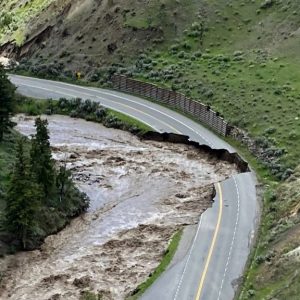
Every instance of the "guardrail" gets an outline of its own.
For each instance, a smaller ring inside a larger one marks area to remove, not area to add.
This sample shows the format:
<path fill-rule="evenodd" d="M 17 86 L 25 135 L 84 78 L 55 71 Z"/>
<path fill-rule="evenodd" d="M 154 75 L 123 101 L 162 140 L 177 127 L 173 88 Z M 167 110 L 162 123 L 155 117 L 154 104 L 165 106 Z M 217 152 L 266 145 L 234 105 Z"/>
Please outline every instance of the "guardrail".
<path fill-rule="evenodd" d="M 177 109 L 181 110 L 183 112 L 191 115 L 202 123 L 213 129 L 213 130 L 221 135 L 226 136 L 230 134 L 231 126 L 216 112 L 210 109 L 210 107 L 192 99 L 188 98 L 183 94 L 174 91 L 159 87 L 153 84 L 144 82 L 126 77 L 121 75 L 113 75 L 111 79 L 114 89 L 142 96 L 148 98 L 152 99 L 161 103 L 166 104 Z"/>

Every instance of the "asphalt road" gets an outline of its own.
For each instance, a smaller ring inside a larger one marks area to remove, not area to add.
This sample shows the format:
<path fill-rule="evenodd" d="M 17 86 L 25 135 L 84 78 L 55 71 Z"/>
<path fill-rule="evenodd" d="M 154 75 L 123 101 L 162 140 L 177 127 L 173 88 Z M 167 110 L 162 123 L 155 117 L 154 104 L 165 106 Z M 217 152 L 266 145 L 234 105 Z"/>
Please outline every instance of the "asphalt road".
<path fill-rule="evenodd" d="M 259 207 L 256 197 L 256 179 L 253 173 L 246 173 L 237 175 L 223 182 L 216 184 L 217 193 L 213 207 L 207 210 L 201 217 L 197 226 L 189 226 L 185 230 L 177 252 L 167 271 L 162 275 L 141 298 L 145 300 L 186 300 L 191 299 L 202 300 L 226 300 L 233 299 L 239 279 L 243 272 L 251 247 L 257 225 L 259 214 Z M 61 97 L 72 98 L 77 97 L 99 101 L 102 105 L 124 113 L 142 121 L 160 132 L 173 132 L 188 135 L 191 140 L 206 144 L 214 148 L 222 148 L 227 149 L 231 152 L 236 152 L 231 146 L 206 128 L 182 115 L 169 109 L 137 97 L 118 92 L 94 88 L 77 86 L 65 83 L 11 75 L 10 79 L 18 87 L 18 91 L 24 95 L 40 98 L 51 98 L 56 99 Z"/>

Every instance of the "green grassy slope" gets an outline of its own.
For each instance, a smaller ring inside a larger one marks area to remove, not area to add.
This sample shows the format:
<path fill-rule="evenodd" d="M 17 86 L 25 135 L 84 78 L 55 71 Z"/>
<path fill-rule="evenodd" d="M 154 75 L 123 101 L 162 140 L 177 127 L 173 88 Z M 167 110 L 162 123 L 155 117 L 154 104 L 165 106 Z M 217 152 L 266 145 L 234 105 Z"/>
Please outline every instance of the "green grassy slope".
<path fill-rule="evenodd" d="M 245 281 L 240 298 L 241 299 L 298 299 L 300 290 L 300 270 L 299 250 L 295 252 L 295 249 L 299 248 L 300 242 L 299 238 L 300 234 L 300 188 L 300 167 L 297 167 L 293 175 L 288 180 L 283 183 L 279 184 L 275 182 L 265 181 L 264 211 L 260 231 L 259 241 L 249 269 L 246 274 Z"/>
<path fill-rule="evenodd" d="M 43 0 L 19 1 L 10 0 L 0 6 L 1 11 L 0 15 L 0 45 L 7 41 L 15 43 L 19 46 L 26 45 L 21 52 L 27 54 L 33 63 L 53 64 L 55 59 L 61 66 L 60 72 L 79 69 L 84 73 L 89 73 L 96 68 L 112 63 L 128 62 L 128 58 L 134 58 L 142 49 L 158 47 L 169 43 L 171 39 L 182 34 L 183 29 L 190 23 L 189 15 L 194 15 L 199 5 L 197 0 L 182 0 L 178 1 L 166 0 L 141 1 L 127 0 L 109 0 L 105 1 L 81 0 Z M 37 36 L 44 28 L 56 26 L 46 34 L 41 34 L 37 40 L 27 48 L 26 42 Z M 10 18 L 9 25 L 1 26 L 6 16 Z"/>
<path fill-rule="evenodd" d="M 10 40 L 15 40 L 18 45 L 22 45 L 26 39 L 26 35 L 28 26 L 32 21 L 39 13 L 47 8 L 54 0 L 33 0 L 27 1 L 11 0 L 9 1 L 4 1 L 0 3 L 0 25 L 0 41 L 3 42 Z"/>
<path fill-rule="evenodd" d="M 254 137 L 259 137 L 270 143 L 271 147 L 279 149 L 284 154 L 279 161 L 286 166 L 292 168 L 296 168 L 300 142 L 300 111 L 295 108 L 300 106 L 300 70 L 297 64 L 300 60 L 300 37 L 295 32 L 300 31 L 300 19 L 297 12 L 300 8 L 300 3 L 290 1 L 291 5 L 278 1 L 273 1 L 275 4 L 263 10 L 261 1 L 207 1 L 207 16 L 202 18 L 187 29 L 183 38 L 176 40 L 168 49 L 141 56 L 134 66 L 120 72 L 131 73 L 136 77 L 162 84 L 179 90 L 211 106 L 222 114 L 233 124 L 245 129 Z M 201 21 L 204 25 L 204 37 L 200 40 L 198 27 Z"/>

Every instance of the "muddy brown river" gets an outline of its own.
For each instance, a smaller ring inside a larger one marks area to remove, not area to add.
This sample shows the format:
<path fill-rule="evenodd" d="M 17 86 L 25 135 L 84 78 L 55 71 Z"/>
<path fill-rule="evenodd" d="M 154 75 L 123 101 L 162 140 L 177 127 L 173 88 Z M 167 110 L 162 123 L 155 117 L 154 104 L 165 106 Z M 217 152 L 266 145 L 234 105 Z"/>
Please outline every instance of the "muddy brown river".
<path fill-rule="evenodd" d="M 79 299 L 82 291 L 87 290 L 101 293 L 104 299 L 123 299 L 148 277 L 158 265 L 173 234 L 181 227 L 196 223 L 201 215 L 212 203 L 212 183 L 223 180 L 237 173 L 235 166 L 212 158 L 191 146 L 150 141 L 142 141 L 129 133 L 118 130 L 105 128 L 102 125 L 62 116 L 48 116 L 49 127 L 54 158 L 59 162 L 66 163 L 78 187 L 90 197 L 91 204 L 87 213 L 73 220 L 70 225 L 59 233 L 48 237 L 40 250 L 8 256 L 0 260 L 0 267 L 5 275 L 0 293 L 0 299 L 22 300 Z M 34 134 L 34 118 L 17 116 L 17 130 L 26 135 Z"/>

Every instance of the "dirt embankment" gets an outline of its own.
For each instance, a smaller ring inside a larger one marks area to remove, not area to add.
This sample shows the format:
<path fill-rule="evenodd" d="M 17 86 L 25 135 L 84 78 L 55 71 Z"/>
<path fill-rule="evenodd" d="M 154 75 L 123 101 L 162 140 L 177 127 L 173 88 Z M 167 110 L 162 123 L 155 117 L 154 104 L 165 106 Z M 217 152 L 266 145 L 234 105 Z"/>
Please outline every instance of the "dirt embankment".
<path fill-rule="evenodd" d="M 145 140 L 140 140 L 131 134 L 117 130 L 108 129 L 100 125 L 61 116 L 51 116 L 49 122 L 52 145 L 55 159 L 66 164 L 72 171 L 75 180 L 80 189 L 86 192 L 91 199 L 91 206 L 87 214 L 76 219 L 66 228 L 58 234 L 48 237 L 40 250 L 26 253 L 20 253 L 0 260 L 0 267 L 5 275 L 1 283 L 0 298 L 16 300 L 35 299 L 78 299 L 81 292 L 87 290 L 103 293 L 105 299 L 123 299 L 152 273 L 161 259 L 171 237 L 182 226 L 197 223 L 200 215 L 211 205 L 214 192 L 212 183 L 222 180 L 238 172 L 235 164 L 217 158 L 200 148 L 191 145 Z M 19 117 L 17 129 L 24 134 L 29 135 L 34 131 L 32 118 Z"/>
<path fill-rule="evenodd" d="M 39 61 L 49 57 L 58 61 L 68 69 L 81 70 L 100 67 L 116 61 L 120 62 L 128 58 L 134 57 L 141 49 L 152 45 L 154 40 L 164 37 L 162 26 L 155 25 L 135 26 L 136 21 L 131 25 L 127 25 L 128 20 L 134 19 L 141 7 L 152 6 L 145 0 L 140 1 L 126 0 L 52 0 L 45 6 L 34 12 L 29 10 L 29 6 L 25 4 L 18 5 L 23 9 L 24 13 L 17 7 L 11 8 L 12 13 L 16 13 L 19 18 L 23 18 L 22 22 L 13 25 L 20 27 L 20 34 L 24 35 L 24 41 L 20 47 L 14 40 L 15 34 L 7 33 L 6 43 L 0 44 L 0 54 L 20 60 L 25 57 L 30 58 L 34 61 Z M 173 25 L 171 15 L 167 10 L 169 22 L 163 21 L 168 24 L 163 26 L 167 29 Z M 155 12 L 159 10 L 159 5 L 154 5 Z M 3 12 L 10 12 L 6 7 Z"/>

